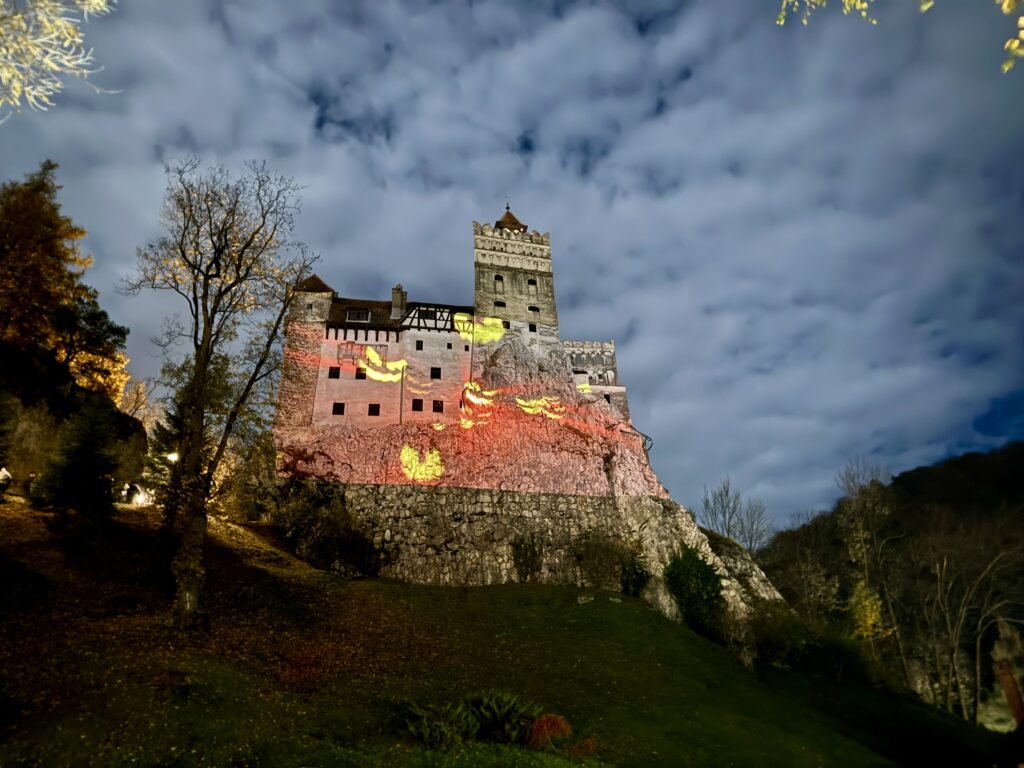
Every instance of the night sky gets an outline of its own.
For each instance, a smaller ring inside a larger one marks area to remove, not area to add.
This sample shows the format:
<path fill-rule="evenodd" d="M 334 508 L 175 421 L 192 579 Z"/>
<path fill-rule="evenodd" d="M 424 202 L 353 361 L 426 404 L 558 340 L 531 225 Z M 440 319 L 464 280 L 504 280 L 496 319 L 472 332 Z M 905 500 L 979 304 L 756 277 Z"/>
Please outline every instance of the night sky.
<path fill-rule="evenodd" d="M 549 2 L 143 2 L 124 0 L 113 15 L 89 22 L 86 37 L 104 71 L 92 78 L 107 94 L 72 81 L 50 112 L 18 114 L 0 128 L 0 178 L 19 178 L 48 157 L 58 162 L 64 210 L 91 234 L 85 244 L 97 263 L 86 276 L 115 320 L 132 327 L 128 348 L 135 376 L 154 376 L 161 366 L 150 340 L 176 304 L 168 297 L 118 295 L 114 286 L 133 269 L 136 247 L 159 234 L 164 162 L 193 153 L 236 169 L 259 159 L 305 186 L 297 234 L 323 256 L 316 272 L 341 295 L 385 300 L 400 281 L 412 300 L 472 303 L 472 220 L 494 222 L 508 197 L 518 218 L 551 237 L 562 338 L 615 341 L 635 425 L 653 438 L 652 464 L 677 501 L 696 508 L 703 490 L 727 474 L 744 494 L 761 497 L 780 524 L 794 511 L 830 506 L 838 494 L 833 477 L 849 457 L 866 456 L 896 472 L 970 449 L 986 450 L 1024 434 L 1024 69 L 1001 75 L 1002 43 L 1015 29 L 992 2 L 941 0 L 924 16 L 912 0 L 880 0 L 873 27 L 833 10 L 817 13 L 809 27 L 775 25 L 776 3 L 759 0 Z"/>

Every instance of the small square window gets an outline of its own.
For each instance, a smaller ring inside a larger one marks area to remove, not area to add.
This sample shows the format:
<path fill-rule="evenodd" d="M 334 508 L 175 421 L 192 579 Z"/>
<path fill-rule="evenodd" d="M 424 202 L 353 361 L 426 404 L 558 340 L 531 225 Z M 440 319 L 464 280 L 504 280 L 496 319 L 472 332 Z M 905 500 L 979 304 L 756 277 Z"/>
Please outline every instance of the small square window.
<path fill-rule="evenodd" d="M 505 329 L 510 329 L 510 321 L 506 320 L 505 320 L 503 321 L 502 322 L 502 327 Z"/>
<path fill-rule="evenodd" d="M 420 309 L 418 312 L 418 317 L 423 320 L 436 320 L 436 310 L 432 309 Z"/>
<path fill-rule="evenodd" d="M 328 378 L 331 379 L 340 379 L 340 367 L 334 366 L 329 367 Z"/>
<path fill-rule="evenodd" d="M 605 401 L 610 404 L 611 402 L 611 397 L 609 394 L 605 394 L 604 397 Z"/>
<path fill-rule="evenodd" d="M 432 404 L 432 409 L 434 413 L 444 413 L 444 405 L 443 401 L 439 400 L 434 400 Z"/>
<path fill-rule="evenodd" d="M 355 379 L 367 379 L 366 373 L 366 369 L 361 367 L 357 367 L 355 373 Z"/>
<path fill-rule="evenodd" d="M 534 334 L 537 330 L 537 326 L 533 323 L 529 323 L 528 328 L 529 332 L 534 332 Z"/>
<path fill-rule="evenodd" d="M 419 412 L 423 411 L 423 399 L 412 399 L 411 410 Z"/>
<path fill-rule="evenodd" d="M 441 367 L 432 367 L 430 370 L 430 379 L 441 379 Z"/>
<path fill-rule="evenodd" d="M 312 311 L 314 306 L 313 303 L 308 303 L 307 305 L 307 309 L 308 311 Z"/>
<path fill-rule="evenodd" d="M 450 341 L 448 344 L 447 342 L 447 349 L 450 350 L 454 347 Z"/>
<path fill-rule="evenodd" d="M 470 347 L 467 343 L 467 345 L 464 345 L 464 351 L 468 352 L 470 351 Z"/>
<path fill-rule="evenodd" d="M 370 403 L 368 406 L 368 416 L 380 416 L 380 404 Z"/>
<path fill-rule="evenodd" d="M 334 402 L 332 406 L 332 415 L 345 415 L 345 402 Z"/>
<path fill-rule="evenodd" d="M 497 308 L 505 308 L 506 306 L 506 302 L 498 300 L 500 301 L 494 301 L 494 307 Z"/>
<path fill-rule="evenodd" d="M 350 322 L 369 322 L 370 318 L 370 313 L 368 309 L 348 309 L 346 312 L 346 320 Z"/>
<path fill-rule="evenodd" d="M 416 343 L 416 350 L 418 351 L 422 351 L 424 347 L 423 346 L 423 341 L 421 340 L 417 340 Z"/>

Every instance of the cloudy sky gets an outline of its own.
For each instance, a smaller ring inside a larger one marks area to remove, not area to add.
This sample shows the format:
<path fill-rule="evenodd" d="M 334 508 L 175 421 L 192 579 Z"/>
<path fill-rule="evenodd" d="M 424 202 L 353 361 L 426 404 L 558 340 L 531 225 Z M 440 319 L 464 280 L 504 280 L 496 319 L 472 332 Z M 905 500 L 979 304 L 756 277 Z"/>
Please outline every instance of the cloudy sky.
<path fill-rule="evenodd" d="M 64 208 L 85 229 L 96 265 L 87 275 L 115 320 L 130 326 L 131 369 L 136 376 L 154 376 L 160 366 L 149 341 L 174 305 L 168 298 L 119 296 L 114 286 L 133 266 L 136 247 L 159 234 L 164 162 L 193 153 L 236 169 L 257 158 L 305 186 L 297 234 L 323 256 L 316 271 L 343 296 L 385 299 L 400 280 L 414 300 L 472 303 L 471 220 L 496 220 L 508 195 L 520 220 L 551 234 L 562 338 L 614 340 L 636 427 L 654 437 L 653 465 L 678 502 L 698 507 L 702 488 L 728 475 L 744 494 L 761 497 L 782 524 L 793 511 L 829 506 L 837 495 L 833 476 L 849 457 L 866 456 L 897 471 L 1024 436 L 1024 72 L 1000 75 L 1001 43 L 1015 30 L 990 1 L 941 0 L 923 17 L 912 0 L 878 0 L 873 28 L 829 9 L 807 26 L 775 26 L 776 3 L 766 0 L 478 1 L 425 2 L 390 0 L 295 2 L 204 0 L 170 3 L 123 0 L 116 14 L 89 22 L 86 36 L 104 70 L 93 81 L 117 94 L 100 94 L 73 82 L 49 113 L 23 113 L 0 127 L 0 179 L 18 178 L 48 157 L 58 162 Z"/>

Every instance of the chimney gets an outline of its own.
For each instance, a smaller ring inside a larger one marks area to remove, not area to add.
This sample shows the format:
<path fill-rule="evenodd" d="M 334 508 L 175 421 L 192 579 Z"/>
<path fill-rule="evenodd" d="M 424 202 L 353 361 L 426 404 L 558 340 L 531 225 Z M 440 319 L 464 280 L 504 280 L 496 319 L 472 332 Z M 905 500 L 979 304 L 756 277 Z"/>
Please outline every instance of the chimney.
<path fill-rule="evenodd" d="M 401 284 L 398 284 L 392 288 L 391 312 L 390 319 L 400 319 L 405 312 L 407 301 L 407 293 Z"/>

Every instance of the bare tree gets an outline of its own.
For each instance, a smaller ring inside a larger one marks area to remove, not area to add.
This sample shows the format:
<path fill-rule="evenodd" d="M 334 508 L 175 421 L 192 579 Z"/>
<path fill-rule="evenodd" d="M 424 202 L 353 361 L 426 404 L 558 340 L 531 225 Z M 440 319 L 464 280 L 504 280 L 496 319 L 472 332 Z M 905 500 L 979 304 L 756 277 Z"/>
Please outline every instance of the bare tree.
<path fill-rule="evenodd" d="M 772 528 L 765 504 L 759 499 L 755 498 L 746 500 L 736 522 L 733 538 L 752 555 L 756 553 L 766 545 L 772 536 Z"/>
<path fill-rule="evenodd" d="M 184 341 L 186 373 L 177 393 L 181 410 L 177 472 L 184 529 L 173 569 L 177 584 L 175 619 L 182 629 L 195 625 L 205 573 L 201 555 L 207 524 L 207 507 L 217 473 L 238 424 L 252 397 L 278 369 L 283 321 L 294 297 L 294 286 L 309 273 L 315 259 L 302 244 L 289 240 L 299 206 L 298 188 L 292 180 L 269 172 L 264 164 L 250 163 L 238 180 L 219 165 L 203 173 L 196 157 L 167 167 L 168 187 L 162 214 L 166 234 L 138 250 L 137 272 L 123 284 L 126 291 L 134 294 L 145 288 L 169 291 L 181 297 L 187 308 L 183 321 L 178 315 L 168 320 L 161 343 L 166 353 Z M 220 358 L 230 358 L 230 395 L 224 402 L 215 396 L 226 384 L 215 376 Z M 222 403 L 213 414 L 210 404 L 215 401 Z"/>
<path fill-rule="evenodd" d="M 731 481 L 727 476 L 710 492 L 705 485 L 702 503 L 702 509 L 699 519 L 700 525 L 721 535 L 732 539 L 745 548 L 749 553 L 753 554 L 767 543 L 771 536 L 771 528 L 765 505 L 760 499 L 748 499 L 744 505 L 739 492 L 732 490 Z"/>

